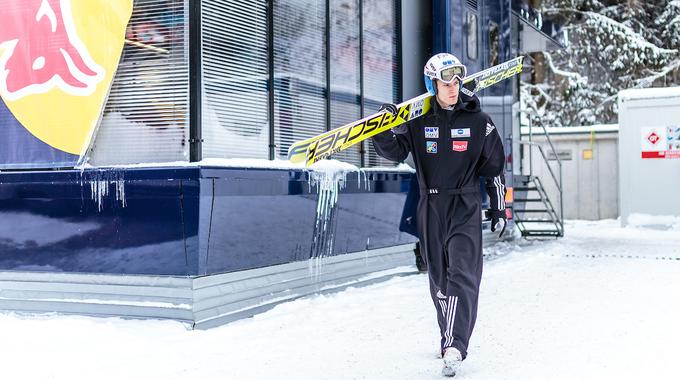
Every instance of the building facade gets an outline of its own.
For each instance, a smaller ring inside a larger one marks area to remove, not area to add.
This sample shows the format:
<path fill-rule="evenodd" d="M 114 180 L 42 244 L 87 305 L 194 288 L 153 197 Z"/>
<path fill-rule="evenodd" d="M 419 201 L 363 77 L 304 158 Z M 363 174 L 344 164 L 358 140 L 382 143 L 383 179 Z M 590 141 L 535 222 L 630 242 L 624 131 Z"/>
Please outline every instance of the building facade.
<path fill-rule="evenodd" d="M 292 280 L 273 268 L 347 256 L 335 281 L 356 279 L 374 271 L 410 263 L 415 238 L 398 230 L 412 171 L 378 157 L 368 141 L 333 156 L 346 164 L 311 172 L 284 162 L 289 144 L 374 113 L 384 102 L 396 103 L 425 92 L 422 80 L 422 65 L 431 54 L 447 50 L 459 55 L 472 73 L 522 53 L 521 42 L 537 36 L 552 41 L 518 6 L 508 1 L 306 0 L 120 0 L 91 3 L 117 11 L 103 12 L 87 8 L 54 10 L 71 34 L 66 38 L 85 62 L 72 83 L 46 88 L 51 98 L 66 103 L 34 103 L 33 108 L 57 113 L 75 97 L 63 97 L 64 88 L 76 87 L 91 70 L 97 79 L 99 50 L 110 55 L 114 45 L 91 42 L 113 15 L 127 14 L 118 21 L 125 33 L 114 34 L 121 46 L 108 86 L 104 85 L 101 111 L 82 135 L 82 148 L 65 148 L 51 137 L 75 122 L 66 119 L 62 124 L 47 127 L 19 112 L 14 95 L 3 95 L 0 136 L 5 143 L 0 152 L 0 271 L 13 279 L 17 273 L 57 273 L 149 276 L 148 285 L 158 276 L 200 278 L 256 270 L 261 283 Z M 517 82 L 506 81 L 480 94 L 485 108 L 506 138 L 506 149 L 512 155 L 513 107 L 518 97 Z M 232 297 L 215 299 L 209 318 L 218 318 L 248 306 Z M 323 287 L 323 277 L 306 276 L 283 300 Z M 0 308 L 21 309 L 21 292 L 11 301 L 0 301 Z M 270 287 L 250 295 L 251 305 L 265 293 L 276 299 Z M 56 296 L 48 292 L 41 295 L 30 293 L 34 303 Z M 73 309 L 50 304 L 55 311 L 88 311 L 87 307 Z M 26 3 L 17 2 L 29 17 L 34 10 Z M 38 38 L 27 29 L 17 32 L 24 38 Z M 52 131 L 44 138 L 34 131 L 41 129 Z"/>

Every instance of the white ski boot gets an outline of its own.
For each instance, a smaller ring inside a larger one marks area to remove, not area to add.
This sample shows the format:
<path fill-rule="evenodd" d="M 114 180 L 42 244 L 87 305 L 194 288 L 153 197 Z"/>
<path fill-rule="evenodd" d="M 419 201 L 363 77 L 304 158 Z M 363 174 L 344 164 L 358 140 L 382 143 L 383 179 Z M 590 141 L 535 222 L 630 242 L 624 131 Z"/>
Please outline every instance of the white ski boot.
<path fill-rule="evenodd" d="M 459 370 L 462 363 L 462 356 L 458 349 L 452 347 L 448 347 L 445 351 L 443 357 L 444 366 L 443 364 L 442 374 L 445 376 L 450 377 L 454 377 Z"/>

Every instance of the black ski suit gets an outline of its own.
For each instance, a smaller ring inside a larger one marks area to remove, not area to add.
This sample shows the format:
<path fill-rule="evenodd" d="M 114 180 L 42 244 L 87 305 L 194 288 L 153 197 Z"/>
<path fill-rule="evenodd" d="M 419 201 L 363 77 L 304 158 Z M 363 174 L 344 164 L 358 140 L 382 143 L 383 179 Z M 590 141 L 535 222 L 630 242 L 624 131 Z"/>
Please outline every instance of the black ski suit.
<path fill-rule="evenodd" d="M 467 349 L 476 318 L 479 288 L 482 272 L 482 246 L 480 177 L 487 177 L 487 190 L 491 198 L 492 209 L 503 209 L 504 185 L 503 172 L 505 158 L 502 141 L 490 117 L 481 111 L 478 97 L 462 97 L 452 110 L 443 109 L 432 97 L 433 107 L 428 114 L 399 127 L 394 131 L 390 130 L 373 137 L 374 149 L 384 158 L 395 161 L 403 161 L 410 151 L 413 155 L 421 196 L 418 204 L 417 223 L 422 246 L 423 256 L 427 262 L 431 295 L 436 308 L 441 337 L 441 348 L 456 347 L 466 357 Z"/>

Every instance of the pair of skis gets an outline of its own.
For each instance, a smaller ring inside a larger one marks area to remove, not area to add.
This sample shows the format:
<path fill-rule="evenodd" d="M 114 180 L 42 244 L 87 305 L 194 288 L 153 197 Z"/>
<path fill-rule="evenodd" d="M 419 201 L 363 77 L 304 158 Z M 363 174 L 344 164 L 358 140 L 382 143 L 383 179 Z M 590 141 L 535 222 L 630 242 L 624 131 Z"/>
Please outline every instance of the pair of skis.
<path fill-rule="evenodd" d="M 307 167 L 338 152 L 346 149 L 366 139 L 426 114 L 431 109 L 430 94 L 426 93 L 398 104 L 396 114 L 382 111 L 359 120 L 295 143 L 291 145 L 288 151 L 288 159 L 295 164 L 306 160 Z M 470 95 L 521 72 L 523 65 L 523 55 L 485 70 L 466 76 L 461 87 L 461 91 Z M 474 83 L 474 89 L 470 90 L 462 86 Z"/>

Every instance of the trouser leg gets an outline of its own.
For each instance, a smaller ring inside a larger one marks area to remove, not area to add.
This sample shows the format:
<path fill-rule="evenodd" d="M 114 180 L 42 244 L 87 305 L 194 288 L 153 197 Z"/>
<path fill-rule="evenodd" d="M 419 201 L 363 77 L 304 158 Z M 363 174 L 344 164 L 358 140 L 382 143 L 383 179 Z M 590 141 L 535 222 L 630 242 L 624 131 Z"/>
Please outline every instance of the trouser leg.
<path fill-rule="evenodd" d="M 446 244 L 447 250 L 446 254 L 448 261 L 445 289 L 447 311 L 443 336 L 444 340 L 444 347 L 456 347 L 462 354 L 464 358 L 467 354 L 467 350 L 472 332 L 476 321 L 479 291 L 482 271 L 481 219 L 480 224 L 474 225 L 468 223 L 456 230 Z"/>

